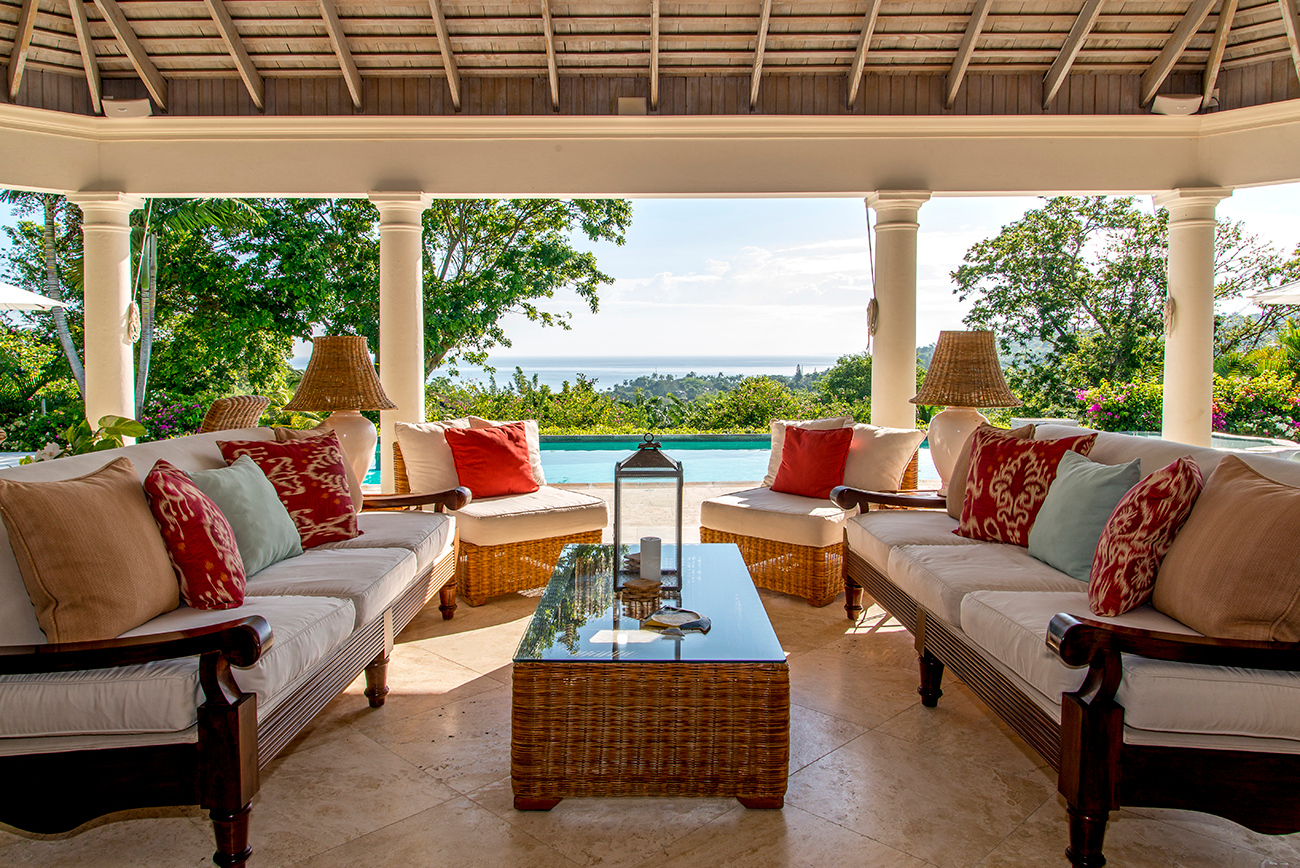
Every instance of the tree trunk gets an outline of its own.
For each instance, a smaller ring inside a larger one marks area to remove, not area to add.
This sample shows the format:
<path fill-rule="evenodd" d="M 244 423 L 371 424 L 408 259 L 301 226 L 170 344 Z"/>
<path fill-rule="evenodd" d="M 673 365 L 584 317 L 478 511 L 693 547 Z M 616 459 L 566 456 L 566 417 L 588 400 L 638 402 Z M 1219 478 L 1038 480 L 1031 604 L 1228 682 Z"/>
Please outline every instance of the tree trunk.
<path fill-rule="evenodd" d="M 140 419 L 143 414 L 146 397 L 156 312 L 157 265 L 156 252 L 156 234 L 150 233 L 144 237 L 144 260 L 147 271 L 147 279 L 141 289 L 139 306 L 141 322 L 141 329 L 137 365 L 136 398 L 135 418 Z"/>
<path fill-rule="evenodd" d="M 58 196 L 48 195 L 44 197 L 44 222 L 43 243 L 46 265 L 46 295 L 58 301 L 64 300 L 58 270 L 55 230 L 55 214 Z M 68 326 L 65 308 L 55 306 L 52 310 L 58 338 L 83 401 L 85 393 L 85 376 L 83 367 Z"/>

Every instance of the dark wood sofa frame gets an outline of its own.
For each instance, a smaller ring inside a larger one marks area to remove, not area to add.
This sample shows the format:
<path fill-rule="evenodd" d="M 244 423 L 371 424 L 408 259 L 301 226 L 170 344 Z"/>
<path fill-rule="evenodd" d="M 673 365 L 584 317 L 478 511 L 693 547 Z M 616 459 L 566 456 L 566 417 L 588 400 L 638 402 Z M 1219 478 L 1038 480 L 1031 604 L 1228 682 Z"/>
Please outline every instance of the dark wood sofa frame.
<path fill-rule="evenodd" d="M 1086 680 L 1078 691 L 1063 695 L 1060 725 L 1020 691 L 1019 686 L 988 662 L 985 652 L 929 612 L 872 565 L 846 547 L 845 567 L 846 613 L 855 621 L 860 615 L 864 590 L 913 634 L 918 657 L 922 705 L 937 706 L 945 667 L 952 669 L 965 684 L 1058 771 L 1058 791 L 1066 798 L 1069 817 L 1068 862 L 1077 868 L 1097 868 L 1106 864 L 1102 846 L 1110 811 L 1126 806 L 1190 810 L 1221 816 L 1259 833 L 1284 834 L 1300 831 L 1300 754 L 1133 745 L 1123 742 L 1124 708 L 1114 699 L 1121 680 L 1121 654 L 1197 664 L 1289 671 L 1300 670 L 1300 644 L 1234 641 L 1140 630 L 1060 613 L 1051 620 L 1045 642 L 1069 666 L 1088 666 Z M 831 496 L 842 509 L 870 504 L 925 505 L 884 492 L 864 492 L 840 487 Z"/>
<path fill-rule="evenodd" d="M 198 655 L 204 703 L 198 708 L 198 736 L 195 742 L 0 757 L 0 777 L 18 783 L 0 789 L 0 821 L 34 833 L 64 833 L 95 817 L 124 809 L 196 804 L 209 812 L 218 846 L 212 860 L 217 866 L 244 866 L 252 853 L 248 832 L 251 800 L 259 789 L 259 773 L 331 699 L 365 671 L 365 695 L 372 709 L 383 706 L 387 692 L 387 667 L 395 636 L 438 594 L 443 619 L 452 619 L 456 607 L 455 554 L 432 564 L 382 615 L 354 633 L 314 674 L 259 723 L 255 694 L 240 691 L 230 668 L 253 666 L 274 642 L 268 622 L 257 615 L 197 629 L 105 641 L 25 646 L 0 646 L 0 674 L 28 674 L 113 668 Z M 366 509 L 435 504 L 438 510 L 463 508 L 472 497 L 467 489 L 415 496 L 366 496 Z"/>

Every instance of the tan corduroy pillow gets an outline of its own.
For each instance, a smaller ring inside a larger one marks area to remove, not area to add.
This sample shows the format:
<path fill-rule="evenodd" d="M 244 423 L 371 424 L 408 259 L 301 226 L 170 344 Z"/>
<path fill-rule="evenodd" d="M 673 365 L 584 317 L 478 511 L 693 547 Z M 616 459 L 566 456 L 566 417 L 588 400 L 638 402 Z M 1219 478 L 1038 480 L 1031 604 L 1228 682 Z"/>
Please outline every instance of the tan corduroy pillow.
<path fill-rule="evenodd" d="M 402 454 L 411 491 L 418 493 L 436 493 L 456 488 L 459 484 L 452 452 L 447 443 L 444 431 L 450 427 L 467 429 L 471 426 L 467 417 L 439 422 L 413 423 L 396 422 L 395 432 Z"/>
<path fill-rule="evenodd" d="M 294 429 L 282 427 L 276 427 L 272 429 L 278 442 L 286 442 L 320 436 L 334 430 L 323 423 L 313 429 Z M 344 465 L 350 495 L 354 512 L 360 512 L 363 505 L 363 494 L 360 483 L 353 470 L 350 462 L 345 460 Z"/>
<path fill-rule="evenodd" d="M 960 520 L 970 473 L 971 456 L 974 433 L 973 431 L 959 452 L 949 481 L 946 499 L 947 512 L 952 518 Z M 992 428 L 1007 437 L 1016 439 L 1031 440 L 1034 435 L 1034 426 L 1030 424 L 1014 429 L 1002 429 L 987 425 L 981 425 L 980 428 Z"/>
<path fill-rule="evenodd" d="M 1159 611 L 1208 636 L 1234 639 L 1288 642 L 1300 640 L 1300 490 L 1263 477 L 1237 457 L 1229 455 L 1221 459 L 1160 566 L 1154 586 L 1153 605 Z"/>
<path fill-rule="evenodd" d="M 908 465 L 925 435 L 924 430 L 880 427 L 866 424 L 854 424 L 853 436 L 844 470 L 843 485 L 862 490 L 891 490 L 897 488 Z"/>
<path fill-rule="evenodd" d="M 28 482 L 0 479 L 0 509 L 22 577 L 36 610 L 37 621 L 51 643 L 111 639 L 179 606 L 179 585 L 160 532 L 152 514 L 141 483 L 129 459 L 121 456 L 93 473 L 62 481 Z"/>

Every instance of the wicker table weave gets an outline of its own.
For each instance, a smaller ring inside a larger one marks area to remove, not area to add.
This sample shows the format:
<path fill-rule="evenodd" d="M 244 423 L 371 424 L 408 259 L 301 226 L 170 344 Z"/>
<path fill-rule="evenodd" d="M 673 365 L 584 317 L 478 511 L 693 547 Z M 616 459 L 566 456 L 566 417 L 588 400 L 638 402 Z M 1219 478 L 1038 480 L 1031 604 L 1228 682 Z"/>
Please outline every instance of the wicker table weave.
<path fill-rule="evenodd" d="M 714 622 L 709 635 L 688 633 L 684 639 L 672 639 L 639 629 L 640 622 L 625 615 L 609 570 L 574 579 L 574 563 L 602 552 L 608 566 L 610 546 L 573 546 L 565 550 L 515 659 L 513 674 L 511 764 L 516 809 L 548 809 L 565 797 L 622 796 L 733 796 L 750 808 L 778 808 L 783 805 L 789 758 L 789 668 L 735 545 L 698 545 L 684 551 L 682 590 L 663 601 L 699 611 Z"/>

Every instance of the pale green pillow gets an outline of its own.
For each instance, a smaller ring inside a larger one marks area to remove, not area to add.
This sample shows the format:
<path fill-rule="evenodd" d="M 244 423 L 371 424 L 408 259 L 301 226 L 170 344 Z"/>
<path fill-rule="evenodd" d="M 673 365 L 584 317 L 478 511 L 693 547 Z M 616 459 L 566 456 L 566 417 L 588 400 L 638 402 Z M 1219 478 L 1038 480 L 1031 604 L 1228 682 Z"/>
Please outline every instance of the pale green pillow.
<path fill-rule="evenodd" d="M 1030 555 L 1081 581 L 1089 581 L 1092 563 L 1101 534 L 1110 516 L 1121 499 L 1141 478 L 1140 461 L 1136 459 L 1126 465 L 1102 465 L 1074 452 L 1067 452 L 1061 458 L 1057 474 L 1030 531 L 1028 550 Z"/>
<path fill-rule="evenodd" d="M 250 577 L 264 568 L 284 559 L 302 554 L 301 536 L 275 489 L 261 469 L 249 456 L 242 456 L 227 467 L 190 473 L 190 477 L 198 488 L 216 503 L 231 525 L 246 572 Z"/>

